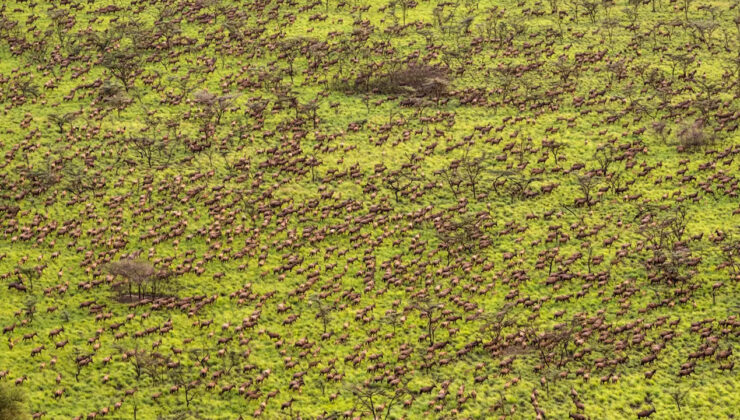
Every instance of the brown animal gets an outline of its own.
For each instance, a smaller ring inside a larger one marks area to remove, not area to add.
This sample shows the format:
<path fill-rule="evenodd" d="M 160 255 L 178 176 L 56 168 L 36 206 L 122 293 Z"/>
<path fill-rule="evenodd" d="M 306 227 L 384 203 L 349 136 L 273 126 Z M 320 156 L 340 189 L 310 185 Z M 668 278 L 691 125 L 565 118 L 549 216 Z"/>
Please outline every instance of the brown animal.
<path fill-rule="evenodd" d="M 637 418 L 646 418 L 650 416 L 656 412 L 654 411 L 656 411 L 654 407 L 650 407 L 652 408 L 641 411 L 637 413 Z"/>

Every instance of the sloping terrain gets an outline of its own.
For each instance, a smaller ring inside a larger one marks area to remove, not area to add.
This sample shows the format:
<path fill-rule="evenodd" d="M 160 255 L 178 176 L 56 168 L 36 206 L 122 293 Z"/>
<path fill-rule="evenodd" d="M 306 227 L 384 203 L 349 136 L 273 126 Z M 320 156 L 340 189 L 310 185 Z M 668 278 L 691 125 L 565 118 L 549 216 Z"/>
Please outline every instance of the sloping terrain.
<path fill-rule="evenodd" d="M 25 410 L 36 418 L 193 419 L 281 418 L 468 419 L 704 419 L 735 418 L 740 401 L 735 363 L 740 321 L 740 201 L 738 197 L 740 90 L 740 7 L 737 1 L 414 1 L 176 1 L 58 1 L 6 1 L 0 7 L 0 148 L 4 157 L 0 174 L 0 328 L 0 387 L 26 395 Z"/>

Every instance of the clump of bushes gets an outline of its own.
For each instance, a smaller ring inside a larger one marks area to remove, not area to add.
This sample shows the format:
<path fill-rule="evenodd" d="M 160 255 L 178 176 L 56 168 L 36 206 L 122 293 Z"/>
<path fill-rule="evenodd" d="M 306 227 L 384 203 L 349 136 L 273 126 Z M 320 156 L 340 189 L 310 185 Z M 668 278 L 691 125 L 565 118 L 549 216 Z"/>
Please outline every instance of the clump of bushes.
<path fill-rule="evenodd" d="M 400 95 L 414 97 L 423 97 L 438 98 L 444 96 L 447 92 L 450 82 L 448 70 L 441 66 L 422 63 L 409 63 L 399 68 L 391 70 L 376 76 L 364 74 L 355 79 L 355 90 L 364 90 L 368 92 L 391 95 Z"/>
<path fill-rule="evenodd" d="M 703 126 L 703 122 L 699 119 L 692 124 L 685 126 L 678 134 L 678 152 L 687 152 L 699 149 L 712 143 L 713 139 L 711 135 L 706 132 Z"/>

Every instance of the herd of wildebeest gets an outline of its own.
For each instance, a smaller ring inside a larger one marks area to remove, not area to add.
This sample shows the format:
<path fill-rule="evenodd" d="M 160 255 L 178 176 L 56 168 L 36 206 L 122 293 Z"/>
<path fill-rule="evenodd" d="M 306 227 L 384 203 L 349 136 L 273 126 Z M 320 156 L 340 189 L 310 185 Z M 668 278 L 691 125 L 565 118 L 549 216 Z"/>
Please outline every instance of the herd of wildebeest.
<path fill-rule="evenodd" d="M 740 2 L 677 0 L 378 0 L 200 0 L 52 1 L 10 0 L 0 5 L 0 230 L 1 323 L 0 390 L 16 397 L 0 399 L 1 420 L 26 418 L 203 419 L 289 418 L 294 419 L 503 419 L 734 418 L 740 399 L 735 349 L 740 331 L 740 202 L 738 195 L 740 91 Z"/>

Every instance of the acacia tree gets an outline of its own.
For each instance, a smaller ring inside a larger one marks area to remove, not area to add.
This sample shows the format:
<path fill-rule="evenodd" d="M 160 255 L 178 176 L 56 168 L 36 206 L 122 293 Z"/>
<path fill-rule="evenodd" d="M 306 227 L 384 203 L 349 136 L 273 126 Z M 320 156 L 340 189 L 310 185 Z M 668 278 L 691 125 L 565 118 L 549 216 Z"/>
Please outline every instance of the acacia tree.
<path fill-rule="evenodd" d="M 391 171 L 382 178 L 384 186 L 393 192 L 395 199 L 396 203 L 400 202 L 399 194 L 407 190 L 411 183 L 408 179 L 407 175 L 404 170 L 400 169 Z"/>
<path fill-rule="evenodd" d="M 525 328 L 525 335 L 527 339 L 528 346 L 535 350 L 543 367 L 549 369 L 554 362 L 555 351 L 559 348 L 567 350 L 567 346 L 571 339 L 572 333 L 570 327 L 566 327 L 559 330 L 545 331 L 539 331 L 532 327 Z"/>
<path fill-rule="evenodd" d="M 83 353 L 79 348 L 75 348 L 70 356 L 71 360 L 75 363 L 75 380 L 79 382 L 79 376 L 83 368 L 93 362 L 93 357 L 95 353 Z"/>
<path fill-rule="evenodd" d="M 552 62 L 552 72 L 560 77 L 560 79 L 563 84 L 567 84 L 571 79 L 578 77 L 579 70 L 577 65 L 569 60 L 566 55 L 561 55 L 557 61 Z M 543 143 L 545 142 L 543 139 Z"/>
<path fill-rule="evenodd" d="M 24 307 L 23 312 L 26 316 L 27 320 L 28 318 L 29 323 L 33 321 L 35 314 L 37 310 L 36 305 L 37 302 L 35 297 L 30 298 L 24 302 Z"/>
<path fill-rule="evenodd" d="M 679 389 L 677 388 L 669 392 L 670 395 L 676 405 L 677 409 L 680 414 L 681 411 L 681 407 L 684 402 L 687 395 L 688 395 L 689 389 Z"/>
<path fill-rule="evenodd" d="M 382 176 L 382 180 L 383 186 L 392 191 L 394 195 L 396 202 L 400 202 L 400 196 L 406 196 L 412 186 L 413 182 L 420 182 L 425 180 L 425 178 L 417 173 L 419 166 L 415 161 L 419 158 L 414 152 L 410 155 L 407 155 L 408 162 L 402 164 L 399 169 L 389 171 Z M 381 170 L 385 171 L 384 166 Z"/>
<path fill-rule="evenodd" d="M 168 369 L 166 364 L 167 358 L 159 353 L 142 351 L 135 353 L 139 359 L 131 362 L 140 365 L 143 373 L 149 376 L 154 383 L 159 384 L 163 382 L 165 378 L 165 375 Z"/>
<path fill-rule="evenodd" d="M 133 99 L 127 95 L 124 89 L 117 83 L 107 80 L 106 80 L 98 91 L 96 101 L 105 105 L 107 109 L 116 111 L 119 117 L 120 117 L 122 111 L 128 107 L 133 101 Z"/>
<path fill-rule="evenodd" d="M 462 193 L 466 180 L 461 170 L 459 161 L 452 161 L 448 167 L 434 172 L 448 188 L 456 200 Z"/>
<path fill-rule="evenodd" d="M 591 195 L 593 190 L 601 181 L 601 177 L 596 175 L 593 171 L 590 171 L 584 175 L 577 176 L 577 184 L 579 189 L 583 195 L 582 199 L 585 205 L 590 206 L 593 204 Z"/>
<path fill-rule="evenodd" d="M 156 124 L 146 126 L 146 130 L 142 130 L 142 134 L 134 136 L 132 135 L 124 138 L 123 142 L 135 153 L 139 160 L 147 164 L 150 169 L 154 164 L 168 165 L 174 156 L 174 146 L 175 142 L 169 141 L 156 133 L 148 134 L 143 131 L 152 131 Z"/>
<path fill-rule="evenodd" d="M 20 266 L 17 268 L 18 272 L 19 280 L 27 279 L 29 282 L 30 289 L 33 290 L 34 281 L 40 278 L 42 274 L 43 270 L 38 267 L 26 267 Z"/>
<path fill-rule="evenodd" d="M 686 208 L 682 206 L 677 206 L 670 210 L 650 209 L 638 215 L 641 219 L 638 228 L 638 232 L 644 239 L 648 246 L 645 248 L 652 252 L 652 257 L 646 259 L 644 263 L 646 269 L 653 278 L 659 281 L 664 281 L 669 284 L 685 281 L 688 277 L 682 272 L 691 258 L 691 250 L 683 240 L 687 224 Z"/>
<path fill-rule="evenodd" d="M 309 155 L 306 160 L 305 165 L 309 167 L 310 168 L 311 176 L 311 182 L 316 182 L 316 168 L 320 166 L 323 162 L 321 160 L 317 159 L 315 155 Z"/>
<path fill-rule="evenodd" d="M 289 77 L 292 85 L 294 83 L 294 76 L 295 74 L 294 63 L 297 58 L 303 56 L 302 50 L 305 44 L 308 40 L 302 37 L 294 37 L 281 41 L 278 47 L 281 52 L 280 57 L 284 59 L 288 64 L 288 68 L 285 70 Z"/>
<path fill-rule="evenodd" d="M 194 93 L 194 103 L 200 107 L 200 116 L 201 120 L 211 123 L 211 122 L 217 126 L 221 124 L 221 120 L 225 113 L 231 109 L 237 96 L 236 94 L 217 95 L 205 89 L 198 91 Z"/>
<path fill-rule="evenodd" d="M 70 192 L 78 195 L 95 189 L 95 179 L 90 175 L 87 167 L 76 164 L 66 164 L 63 169 L 63 188 Z"/>
<path fill-rule="evenodd" d="M 360 406 L 364 413 L 371 415 L 373 420 L 385 420 L 390 419 L 394 407 L 398 405 L 403 397 L 409 393 L 407 386 L 397 386 L 392 388 L 384 382 L 378 383 L 366 381 L 360 384 L 352 385 L 348 388 L 355 400 L 355 404 Z"/>
<path fill-rule="evenodd" d="M 559 153 L 565 147 L 565 143 L 552 140 L 542 139 L 542 147 L 548 151 L 552 156 L 554 160 L 556 165 L 557 165 L 560 157 Z"/>
<path fill-rule="evenodd" d="M 182 364 L 178 364 L 173 368 L 169 369 L 168 373 L 170 378 L 170 381 L 173 385 L 173 389 L 182 390 L 186 407 L 189 409 L 191 403 L 200 396 L 202 391 L 200 388 L 201 382 L 197 371 L 189 366 L 185 366 Z"/>
<path fill-rule="evenodd" d="M 704 128 L 704 122 L 698 118 L 694 123 L 687 125 L 678 133 L 679 151 L 694 151 L 709 144 L 713 141 L 712 136 Z"/>
<path fill-rule="evenodd" d="M 598 9 L 599 3 L 595 1 L 589 1 L 587 0 L 582 2 L 582 4 L 586 12 L 590 19 L 592 24 L 596 23 Z"/>
<path fill-rule="evenodd" d="M 163 6 L 159 11 L 155 24 L 157 35 L 165 40 L 165 47 L 168 51 L 172 49 L 175 38 L 181 34 L 180 21 L 176 19 L 177 9 L 173 7 Z M 163 64 L 167 65 L 163 60 Z"/>
<path fill-rule="evenodd" d="M 74 25 L 74 16 L 68 9 L 56 8 L 46 12 L 51 21 L 51 30 L 57 38 L 61 47 L 65 48 L 68 39 L 68 35 L 70 24 Z"/>
<path fill-rule="evenodd" d="M 508 195 L 512 204 L 515 200 L 526 199 L 531 192 L 529 187 L 532 183 L 540 180 L 539 177 L 526 176 L 522 170 L 512 171 L 507 170 L 503 171 L 498 170 L 491 173 L 495 175 L 492 185 L 494 192 L 498 193 L 501 191 L 505 191 Z M 503 186 L 503 190 L 499 190 L 499 186 Z"/>
<path fill-rule="evenodd" d="M 136 76 L 140 69 L 141 64 L 141 60 L 138 54 L 130 49 L 122 49 L 116 48 L 105 53 L 102 60 L 101 65 L 108 70 L 110 74 L 121 82 L 126 92 L 130 89 Z"/>
<path fill-rule="evenodd" d="M 191 146 L 191 150 L 197 151 L 204 150 L 210 151 L 212 148 L 216 132 L 222 121 L 224 114 L 233 108 L 237 95 L 232 94 L 220 95 L 219 96 L 204 89 L 199 91 L 195 92 L 193 101 L 199 108 L 197 115 L 199 123 L 200 141 Z M 209 153 L 209 161 L 212 155 Z"/>
<path fill-rule="evenodd" d="M 431 297 L 427 295 L 411 305 L 411 308 L 419 312 L 419 317 L 424 321 L 423 326 L 426 332 L 427 337 L 430 346 L 433 346 L 435 342 L 435 333 L 440 324 L 442 318 L 440 313 L 444 308 L 444 304 L 439 302 Z"/>
<path fill-rule="evenodd" d="M 69 112 L 62 114 L 50 114 L 48 118 L 50 122 L 57 126 L 60 134 L 64 133 L 64 126 L 72 123 L 76 119 L 80 112 Z"/>
<path fill-rule="evenodd" d="M 331 305 L 327 304 L 325 300 L 318 295 L 314 295 L 309 300 L 311 305 L 317 308 L 316 318 L 321 320 L 323 328 L 323 333 L 326 334 L 328 325 L 331 321 L 331 313 L 333 308 Z"/>
<path fill-rule="evenodd" d="M 718 268 L 727 269 L 731 277 L 735 278 L 740 276 L 740 239 L 732 238 L 722 246 L 722 262 Z"/>
<path fill-rule="evenodd" d="M 479 200 L 479 185 L 482 181 L 488 167 L 488 157 L 485 152 L 480 156 L 474 157 L 470 155 L 470 148 L 468 148 L 460 162 L 460 166 L 462 167 L 462 172 L 467 184 L 471 189 L 474 199 Z"/>
<path fill-rule="evenodd" d="M 148 261 L 132 259 L 125 259 L 108 264 L 106 268 L 109 273 L 115 276 L 119 276 L 124 278 L 128 287 L 129 298 L 133 296 L 133 286 L 136 285 L 138 289 L 138 295 L 139 299 L 143 298 L 145 289 L 145 285 L 155 274 L 155 269 Z"/>
<path fill-rule="evenodd" d="M 510 302 L 506 302 L 497 312 L 493 313 L 485 314 L 481 317 L 484 321 L 483 325 L 479 329 L 480 332 L 489 336 L 491 342 L 494 344 L 498 343 L 500 338 L 506 329 L 516 325 L 516 321 L 514 318 L 514 304 Z"/>
<path fill-rule="evenodd" d="M 475 217 L 471 216 L 466 216 L 456 220 L 446 220 L 435 225 L 437 237 L 440 243 L 440 248 L 447 250 L 447 262 L 449 264 L 453 256 L 460 252 L 467 253 L 471 253 L 477 248 L 480 241 L 484 234 L 481 225 Z"/>
<path fill-rule="evenodd" d="M 735 95 L 740 97 L 740 53 L 736 56 L 726 58 L 726 64 L 727 82 L 735 86 Z M 737 28 L 738 37 L 740 37 L 740 14 L 735 20 Z"/>
<path fill-rule="evenodd" d="M 519 78 L 516 66 L 507 66 L 500 64 L 498 66 L 488 71 L 488 75 L 492 77 L 494 81 L 494 85 L 497 86 L 497 91 L 501 96 L 501 102 L 506 103 L 515 94 L 519 87 L 517 83 Z"/>
<path fill-rule="evenodd" d="M 682 77 L 685 79 L 687 76 L 689 69 L 694 63 L 696 58 L 696 54 L 692 54 L 688 53 L 667 54 L 665 55 L 671 63 L 671 77 L 674 78 L 676 69 L 680 68 L 682 72 Z"/>
<path fill-rule="evenodd" d="M 616 162 L 617 154 L 617 149 L 613 145 L 609 144 L 602 144 L 604 145 L 599 145 L 594 153 L 593 158 L 599 165 L 598 174 L 602 176 L 608 176 L 610 166 Z"/>
<path fill-rule="evenodd" d="M 579 5 L 581 5 L 582 0 L 568 0 L 569 5 L 570 5 L 573 10 L 572 19 L 575 23 L 578 23 L 579 7 Z"/>
<path fill-rule="evenodd" d="M 140 159 L 146 163 L 151 169 L 155 154 L 160 148 L 158 143 L 154 138 L 146 136 L 130 136 L 126 139 L 126 143 L 132 147 Z"/>
<path fill-rule="evenodd" d="M 397 311 L 393 309 L 389 309 L 385 314 L 382 320 L 384 323 L 390 325 L 392 328 L 393 334 L 395 334 L 396 330 L 399 326 L 404 324 L 406 317 L 402 313 Z"/>

